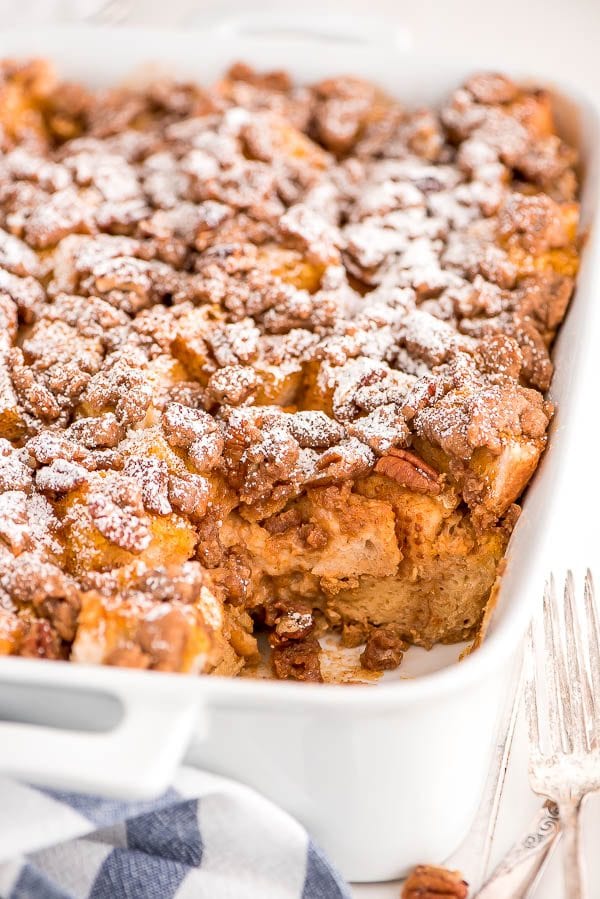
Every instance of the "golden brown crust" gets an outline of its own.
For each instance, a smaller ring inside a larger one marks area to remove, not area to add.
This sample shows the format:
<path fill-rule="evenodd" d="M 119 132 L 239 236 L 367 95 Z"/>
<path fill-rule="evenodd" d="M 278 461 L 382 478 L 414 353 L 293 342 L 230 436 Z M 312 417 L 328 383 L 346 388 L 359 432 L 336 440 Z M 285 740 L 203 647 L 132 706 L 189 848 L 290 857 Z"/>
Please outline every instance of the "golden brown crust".
<path fill-rule="evenodd" d="M 289 613 L 266 621 L 269 602 L 304 607 L 355 641 L 395 626 L 397 637 L 424 645 L 472 636 L 479 624 L 508 538 L 510 511 L 537 466 L 553 409 L 543 396 L 552 375 L 550 347 L 570 300 L 578 263 L 575 155 L 555 134 L 548 94 L 523 89 L 500 74 L 476 74 L 439 109 L 407 110 L 362 79 L 342 76 L 299 88 L 282 72 L 260 74 L 238 63 L 212 89 L 167 81 L 93 93 L 78 85 L 59 85 L 47 64 L 4 61 L 0 67 L 0 603 L 4 611 L 2 651 L 161 669 L 236 672 L 256 654 L 255 627 L 270 628 L 277 673 L 315 680 L 319 675 L 317 630 L 292 639 Z M 378 655 L 373 635 L 364 660 Z"/>

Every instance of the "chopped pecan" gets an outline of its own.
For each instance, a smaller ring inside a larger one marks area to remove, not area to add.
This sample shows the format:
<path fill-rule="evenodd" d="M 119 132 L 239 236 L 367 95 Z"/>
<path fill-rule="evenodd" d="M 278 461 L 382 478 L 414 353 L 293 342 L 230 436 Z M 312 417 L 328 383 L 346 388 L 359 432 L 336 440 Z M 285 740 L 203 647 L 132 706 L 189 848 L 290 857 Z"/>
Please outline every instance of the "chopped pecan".
<path fill-rule="evenodd" d="M 185 649 L 191 628 L 189 623 L 182 611 L 169 603 L 165 602 L 156 606 L 140 623 L 138 630 L 137 638 L 141 651 L 150 658 L 150 667 L 155 670 L 168 671 L 176 671 L 181 669 Z"/>
<path fill-rule="evenodd" d="M 417 493 L 438 495 L 441 489 L 441 479 L 437 471 L 428 465 L 416 455 L 406 450 L 392 448 L 387 454 L 379 459 L 375 466 L 375 471 L 390 478 L 405 487 Z"/>
<path fill-rule="evenodd" d="M 288 601 L 277 600 L 269 604 L 266 610 L 266 623 L 274 628 L 269 637 L 269 642 L 273 648 L 306 639 L 313 632 L 315 624 L 311 606 L 301 600 Z"/>
<path fill-rule="evenodd" d="M 94 414 L 109 411 L 108 407 L 113 406 L 117 422 L 122 426 L 129 426 L 143 420 L 152 399 L 152 388 L 145 375 L 137 365 L 137 359 L 115 354 L 113 359 L 108 360 L 108 364 L 90 380 L 83 398 L 90 411 Z"/>
<path fill-rule="evenodd" d="M 301 525 L 299 532 L 301 538 L 308 548 L 320 550 L 324 548 L 329 543 L 329 537 L 327 533 L 322 527 L 311 521 Z"/>
<path fill-rule="evenodd" d="M 189 455 L 192 462 L 201 470 L 211 470 L 216 466 L 222 454 L 224 446 L 224 440 L 221 434 L 217 431 L 213 431 L 193 441 L 189 448 Z"/>
<path fill-rule="evenodd" d="M 226 551 L 221 567 L 214 573 L 214 582 L 223 589 L 228 605 L 237 606 L 243 606 L 251 596 L 252 588 L 252 568 L 242 547 Z"/>
<path fill-rule="evenodd" d="M 230 365 L 220 369 L 211 376 L 207 386 L 209 396 L 217 402 L 236 406 L 241 404 L 250 397 L 259 385 L 259 377 L 251 366 Z"/>
<path fill-rule="evenodd" d="M 66 648 L 48 620 L 35 619 L 30 622 L 19 648 L 18 654 L 25 657 L 52 659 L 64 659 L 67 655 Z"/>
<path fill-rule="evenodd" d="M 19 348 L 15 347 L 8 351 L 7 359 L 10 370 L 14 391 L 25 410 L 45 423 L 56 421 L 60 417 L 61 409 L 59 404 L 52 392 L 43 382 L 42 376 L 26 364 L 23 355 L 23 351 Z"/>
<path fill-rule="evenodd" d="M 322 682 L 322 678 L 319 659 L 320 647 L 318 641 L 313 636 L 309 638 L 287 643 L 273 648 L 272 653 L 272 663 L 274 672 L 277 678 L 314 682 Z"/>
<path fill-rule="evenodd" d="M 240 81 L 244 82 L 273 91 L 280 91 L 284 92 L 291 89 L 292 85 L 289 74 L 282 70 L 276 70 L 259 73 L 247 64 L 239 61 L 230 66 L 224 77 L 233 81 Z"/>
<path fill-rule="evenodd" d="M 259 411 L 256 416 L 249 417 L 244 414 L 232 415 L 228 423 L 223 457 L 228 479 L 232 485 L 240 488 L 240 496 L 243 502 L 252 503 L 270 496 L 277 485 L 289 483 L 299 456 L 300 449 L 298 443 L 284 427 L 278 426 L 278 422 L 263 414 Z"/>
<path fill-rule="evenodd" d="M 466 82 L 465 87 L 475 98 L 479 103 L 486 104 L 498 104 L 507 103 L 515 100 L 518 94 L 519 90 L 516 84 L 505 75 L 497 73 L 484 73 L 475 74 Z"/>
<path fill-rule="evenodd" d="M 89 493 L 87 503 L 94 524 L 107 540 L 132 553 L 140 553 L 148 547 L 151 537 L 144 514 L 142 488 L 130 477 L 124 477 L 111 483 L 101 484 L 94 490 Z"/>
<path fill-rule="evenodd" d="M 402 899 L 440 899 L 440 897 L 447 897 L 447 899 L 467 899 L 468 893 L 468 883 L 463 880 L 460 872 L 427 865 L 418 865 L 411 873 L 403 885 Z"/>
<path fill-rule="evenodd" d="M 131 457 L 126 460 L 123 470 L 124 474 L 134 479 L 140 485 L 144 509 L 159 515 L 167 515 L 172 511 L 168 496 L 169 474 L 166 462 L 154 457 Z"/>
<path fill-rule="evenodd" d="M 324 451 L 317 461 L 314 471 L 306 481 L 307 484 L 322 486 L 328 485 L 351 478 L 358 478 L 368 473 L 372 468 L 374 456 L 370 448 L 357 439 L 352 437 L 339 443 L 338 445 Z"/>
<path fill-rule="evenodd" d="M 518 379 L 523 363 L 523 354 L 517 342 L 512 338 L 502 333 L 496 333 L 484 338 L 479 348 L 479 364 L 482 371 L 488 373 L 497 373 Z"/>
<path fill-rule="evenodd" d="M 97 417 L 86 418 L 77 420 L 70 426 L 69 433 L 77 440 L 90 449 L 107 448 L 112 448 L 116 447 L 125 434 L 125 430 L 119 423 L 113 413 L 109 412 Z"/>
<path fill-rule="evenodd" d="M 196 550 L 198 560 L 207 568 L 212 569 L 222 564 L 224 558 L 225 552 L 220 540 L 219 533 L 219 528 L 214 516 L 207 516 L 199 522 L 197 527 L 198 537 L 198 542 Z"/>
<path fill-rule="evenodd" d="M 347 152 L 356 140 L 376 98 L 376 90 L 374 86 L 357 78 L 347 77 L 325 79 L 314 86 L 315 106 L 313 127 L 318 139 L 326 148 L 338 153 Z"/>
<path fill-rule="evenodd" d="M 366 646 L 360 657 L 362 667 L 371 670 L 392 670 L 398 667 L 402 660 L 404 652 L 408 647 L 408 643 L 400 638 L 393 628 L 383 626 L 372 630 L 366 642 Z"/>
<path fill-rule="evenodd" d="M 568 242 L 568 236 L 562 216 L 560 205 L 544 194 L 529 196 L 513 193 L 508 197 L 499 213 L 499 235 L 506 240 L 513 239 L 527 252 L 538 255 L 554 247 L 564 247 Z"/>
<path fill-rule="evenodd" d="M 210 484 L 203 476 L 186 473 L 184 477 L 170 474 L 168 484 L 168 497 L 172 506 L 180 512 L 194 520 L 203 518 L 208 508 L 210 492 Z"/>
<path fill-rule="evenodd" d="M 344 430 L 342 426 L 321 411 L 299 411 L 289 417 L 289 428 L 292 435 L 302 448 L 328 449 L 338 443 L 344 438 Z"/>
<path fill-rule="evenodd" d="M 266 519 L 263 525 L 270 535 L 275 535 L 282 534 L 291 529 L 298 529 L 302 524 L 302 517 L 298 509 L 293 508 Z"/>
<path fill-rule="evenodd" d="M 168 404 L 163 414 L 161 424 L 167 440 L 171 446 L 187 448 L 196 440 L 217 431 L 218 425 L 209 414 L 201 410 L 189 408 L 177 402 Z"/>
<path fill-rule="evenodd" d="M 38 470 L 35 480 L 39 491 L 59 494 L 68 493 L 86 482 L 89 477 L 88 471 L 81 464 L 65 459 L 57 458 L 50 465 Z"/>

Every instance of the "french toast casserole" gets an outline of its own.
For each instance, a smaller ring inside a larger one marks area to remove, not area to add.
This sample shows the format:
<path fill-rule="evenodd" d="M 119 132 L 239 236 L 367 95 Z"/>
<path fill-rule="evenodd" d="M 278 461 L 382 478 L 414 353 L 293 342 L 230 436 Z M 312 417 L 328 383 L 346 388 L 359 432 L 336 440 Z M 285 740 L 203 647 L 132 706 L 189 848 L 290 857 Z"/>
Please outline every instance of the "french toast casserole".
<path fill-rule="evenodd" d="M 265 633 L 272 673 L 280 678 L 321 681 L 320 641 L 329 629 L 360 652 L 364 669 L 396 668 L 408 644 L 460 643 L 475 636 L 498 577 L 522 493 L 541 458 L 553 409 L 544 396 L 552 377 L 551 345 L 571 299 L 578 262 L 576 153 L 556 135 L 549 95 L 496 74 L 475 74 L 438 109 L 408 109 L 368 82 L 347 76 L 296 87 L 283 71 L 263 74 L 237 63 L 211 88 L 167 80 L 97 91 L 58 81 L 49 63 L 6 60 L 0 70 L 0 653 L 171 671 L 236 675 L 253 669 L 259 657 L 257 635 Z"/>

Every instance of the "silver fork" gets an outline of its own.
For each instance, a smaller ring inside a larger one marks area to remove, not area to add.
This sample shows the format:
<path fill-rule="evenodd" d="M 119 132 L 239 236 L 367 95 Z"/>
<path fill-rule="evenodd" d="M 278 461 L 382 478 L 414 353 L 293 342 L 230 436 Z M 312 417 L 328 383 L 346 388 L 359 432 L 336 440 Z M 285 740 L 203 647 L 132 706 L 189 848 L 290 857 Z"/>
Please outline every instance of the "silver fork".
<path fill-rule="evenodd" d="M 582 602 L 577 603 L 573 572 L 567 572 L 561 604 L 553 575 L 549 580 L 545 589 L 542 620 L 535 620 L 529 632 L 526 665 L 525 701 L 529 728 L 530 755 L 529 762 L 530 783 L 534 791 L 554 801 L 559 808 L 564 870 L 565 896 L 571 899 L 583 899 L 586 895 L 581 853 L 580 815 L 583 799 L 588 793 L 600 789 L 600 636 L 592 575 L 588 569 L 585 577 Z"/>

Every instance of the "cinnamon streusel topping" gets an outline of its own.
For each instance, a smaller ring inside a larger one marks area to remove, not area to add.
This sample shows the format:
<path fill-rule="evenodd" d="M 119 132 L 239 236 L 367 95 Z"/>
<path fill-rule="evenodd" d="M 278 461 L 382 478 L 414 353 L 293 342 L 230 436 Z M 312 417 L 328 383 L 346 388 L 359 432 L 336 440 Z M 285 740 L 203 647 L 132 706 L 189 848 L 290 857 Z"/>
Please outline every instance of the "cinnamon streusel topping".
<path fill-rule="evenodd" d="M 4 62 L 0 89 L 0 603 L 11 652 L 189 671 L 202 645 L 204 670 L 238 670 L 232 660 L 253 655 L 252 623 L 270 594 L 282 602 L 270 624 L 276 670 L 280 676 L 321 679 L 311 608 L 287 603 L 290 585 L 277 582 L 276 566 L 260 573 L 243 530 L 260 526 L 273 539 L 292 530 L 309 552 L 326 554 L 332 536 L 298 504 L 325 488 L 346 488 L 375 475 L 429 499 L 449 490 L 479 530 L 499 525 L 536 466 L 553 408 L 543 397 L 551 378 L 550 346 L 569 303 L 577 267 L 575 153 L 555 135 L 547 94 L 523 90 L 503 75 L 476 74 L 438 110 L 406 110 L 374 86 L 355 78 L 336 78 L 297 88 L 284 73 L 259 74 L 239 63 L 211 88 L 165 81 L 142 88 L 94 92 L 58 82 L 46 64 Z M 517 450 L 530 460 L 510 487 L 500 483 L 501 461 Z M 90 649 L 99 617 L 106 636 L 105 654 Z M 323 566 L 321 588 L 332 595 L 342 586 Z M 18 102 L 2 105 L 7 90 Z"/>

